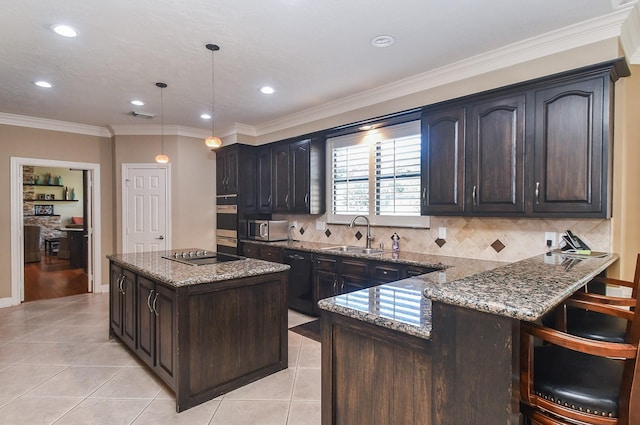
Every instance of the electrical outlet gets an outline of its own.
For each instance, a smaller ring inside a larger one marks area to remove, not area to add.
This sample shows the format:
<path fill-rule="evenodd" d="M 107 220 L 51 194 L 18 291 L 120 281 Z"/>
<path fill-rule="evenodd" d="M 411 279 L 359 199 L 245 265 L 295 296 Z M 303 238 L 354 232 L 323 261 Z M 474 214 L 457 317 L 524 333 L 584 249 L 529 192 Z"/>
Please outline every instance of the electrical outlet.
<path fill-rule="evenodd" d="M 316 230 L 322 231 L 326 230 L 326 222 L 322 221 L 316 221 Z"/>
<path fill-rule="evenodd" d="M 556 239 L 557 235 L 556 232 L 545 232 L 545 246 L 546 246 L 550 249 L 556 248 L 557 246 Z"/>
<path fill-rule="evenodd" d="M 439 227 L 438 232 L 439 230 L 438 237 L 441 239 L 446 239 L 446 227 Z"/>

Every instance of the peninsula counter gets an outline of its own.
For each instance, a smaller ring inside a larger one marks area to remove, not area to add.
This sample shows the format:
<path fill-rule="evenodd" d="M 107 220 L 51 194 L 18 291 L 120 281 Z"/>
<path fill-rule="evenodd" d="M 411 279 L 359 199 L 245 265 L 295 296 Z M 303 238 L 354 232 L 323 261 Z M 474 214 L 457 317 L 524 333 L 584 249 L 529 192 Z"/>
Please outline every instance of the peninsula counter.
<path fill-rule="evenodd" d="M 469 261 L 469 268 L 456 258 L 459 267 L 447 265 L 446 257 L 442 257 L 444 270 L 322 300 L 318 304 L 322 310 L 322 424 L 432 424 L 436 425 L 519 424 L 519 325 L 521 320 L 534 321 L 551 310 L 618 259 L 615 254 L 587 257 L 572 256 L 560 253 L 549 253 L 506 265 L 492 262 Z"/>

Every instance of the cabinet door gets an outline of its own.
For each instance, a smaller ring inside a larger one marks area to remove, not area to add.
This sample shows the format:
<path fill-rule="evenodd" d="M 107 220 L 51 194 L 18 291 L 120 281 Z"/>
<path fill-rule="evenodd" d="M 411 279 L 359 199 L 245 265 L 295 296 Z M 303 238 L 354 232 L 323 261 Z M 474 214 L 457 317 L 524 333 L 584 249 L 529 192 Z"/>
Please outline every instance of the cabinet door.
<path fill-rule="evenodd" d="M 336 273 L 318 270 L 314 272 L 313 282 L 314 300 L 314 310 L 316 314 L 320 314 L 320 310 L 317 306 L 317 302 L 322 299 L 334 296 L 338 293 L 339 289 L 338 275 Z"/>
<path fill-rule="evenodd" d="M 269 246 L 265 245 L 260 247 L 260 259 L 267 261 L 277 262 L 282 263 L 283 261 L 283 248 L 278 247 L 274 246 Z"/>
<path fill-rule="evenodd" d="M 535 92 L 535 139 L 533 193 L 533 211 L 544 213 L 594 213 L 593 216 L 606 216 L 607 210 L 605 203 L 606 198 L 609 121 L 609 111 L 604 109 L 605 93 L 605 81 L 608 85 L 608 74 L 592 79 L 560 85 Z M 602 138 L 607 137 L 607 144 Z"/>
<path fill-rule="evenodd" d="M 124 278 L 122 282 L 122 307 L 123 311 L 122 332 L 122 340 L 134 350 L 137 348 L 136 329 L 136 309 L 137 309 L 135 293 L 136 287 L 136 275 L 129 270 L 123 269 Z"/>
<path fill-rule="evenodd" d="M 112 332 L 120 336 L 122 335 L 122 294 L 121 281 L 123 277 L 122 268 L 114 264 L 111 264 L 110 269 L 110 290 L 109 294 L 110 298 L 110 325 Z"/>
<path fill-rule="evenodd" d="M 241 213 L 254 213 L 257 209 L 257 180 L 258 162 L 257 153 L 248 149 L 241 149 L 239 154 L 237 163 L 239 168 L 236 175 L 239 179 L 237 182 L 238 206 Z"/>
<path fill-rule="evenodd" d="M 156 283 L 152 306 L 155 316 L 155 347 L 156 359 L 155 364 L 158 375 L 163 376 L 170 382 L 175 382 L 175 375 L 177 363 L 177 322 L 176 299 L 176 292 L 172 289 Z"/>
<path fill-rule="evenodd" d="M 463 105 L 431 112 L 427 109 L 422 116 L 422 142 L 421 157 L 422 179 L 422 203 L 421 214 L 426 215 L 444 215 L 461 214 L 464 209 L 465 119 L 466 109 Z"/>
<path fill-rule="evenodd" d="M 222 152 L 216 152 L 216 191 L 217 195 L 221 195 L 228 194 L 226 190 L 226 155 Z"/>
<path fill-rule="evenodd" d="M 152 305 L 153 300 L 155 283 L 143 277 L 138 277 L 138 292 L 137 301 L 138 323 L 137 329 L 138 339 L 138 355 L 149 367 L 154 367 L 155 343 L 155 316 Z"/>
<path fill-rule="evenodd" d="M 290 144 L 289 152 L 291 163 L 291 177 L 290 182 L 291 188 L 289 192 L 291 197 L 290 204 L 290 212 L 309 212 L 310 188 L 310 140 L 304 140 Z"/>
<path fill-rule="evenodd" d="M 404 275 L 401 265 L 387 264 L 388 263 L 375 264 L 375 263 L 371 266 L 372 270 L 372 280 L 371 284 L 374 286 L 382 284 L 396 281 L 402 279 Z"/>
<path fill-rule="evenodd" d="M 272 153 L 272 173 L 273 209 L 274 212 L 289 212 L 290 190 L 290 172 L 289 149 L 289 145 L 283 144 L 273 148 Z"/>
<path fill-rule="evenodd" d="M 341 275 L 339 289 L 338 294 L 342 294 L 351 292 L 367 288 L 371 286 L 369 279 L 365 276 Z"/>
<path fill-rule="evenodd" d="M 469 127 L 467 133 L 469 143 L 467 147 L 468 166 L 467 195 L 466 201 L 470 211 L 475 212 L 500 213 L 525 213 L 524 194 L 524 153 L 525 131 L 525 105 L 526 97 L 523 93 L 477 104 L 471 108 Z"/>
<path fill-rule="evenodd" d="M 272 155 L 271 148 L 263 148 L 258 152 L 257 163 L 257 208 L 259 212 L 263 212 L 267 213 L 272 211 Z"/>
<path fill-rule="evenodd" d="M 236 194 L 238 191 L 238 153 L 237 149 L 232 149 L 227 152 L 225 161 L 226 165 L 226 171 L 225 169 L 226 179 L 226 192 L 229 194 Z"/>

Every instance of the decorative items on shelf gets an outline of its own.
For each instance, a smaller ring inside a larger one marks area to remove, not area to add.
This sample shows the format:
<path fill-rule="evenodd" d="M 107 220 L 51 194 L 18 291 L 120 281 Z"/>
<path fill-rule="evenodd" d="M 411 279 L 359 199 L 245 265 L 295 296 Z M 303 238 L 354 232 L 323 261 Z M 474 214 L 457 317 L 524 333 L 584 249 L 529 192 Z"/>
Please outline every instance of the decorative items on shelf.
<path fill-rule="evenodd" d="M 63 177 L 59 176 L 57 178 L 57 185 L 62 185 L 62 178 Z"/>
<path fill-rule="evenodd" d="M 45 205 L 35 205 L 34 208 L 34 215 L 54 215 L 54 211 L 53 206 L 52 204 L 49 204 Z"/>
<path fill-rule="evenodd" d="M 40 177 L 37 175 L 35 175 L 34 178 L 34 184 L 36 185 L 40 184 Z"/>
<path fill-rule="evenodd" d="M 65 186 L 63 193 L 63 198 L 64 200 L 68 200 L 70 199 L 69 194 L 68 188 Z"/>
<path fill-rule="evenodd" d="M 53 179 L 50 173 L 48 173 L 47 176 L 47 184 L 52 185 L 53 185 Z"/>
<path fill-rule="evenodd" d="M 73 200 L 77 199 L 75 197 L 75 191 L 73 187 L 71 190 L 71 198 L 69 199 Z"/>

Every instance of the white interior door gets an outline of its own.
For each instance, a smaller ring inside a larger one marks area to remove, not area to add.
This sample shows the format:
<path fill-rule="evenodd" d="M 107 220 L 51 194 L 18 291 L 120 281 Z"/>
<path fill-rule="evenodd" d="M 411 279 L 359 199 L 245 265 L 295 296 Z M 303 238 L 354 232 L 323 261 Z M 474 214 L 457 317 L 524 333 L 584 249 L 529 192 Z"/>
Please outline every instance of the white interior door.
<path fill-rule="evenodd" d="M 127 253 L 153 251 L 161 251 L 170 249 L 170 187 L 169 164 L 123 164 L 123 252 Z"/>

